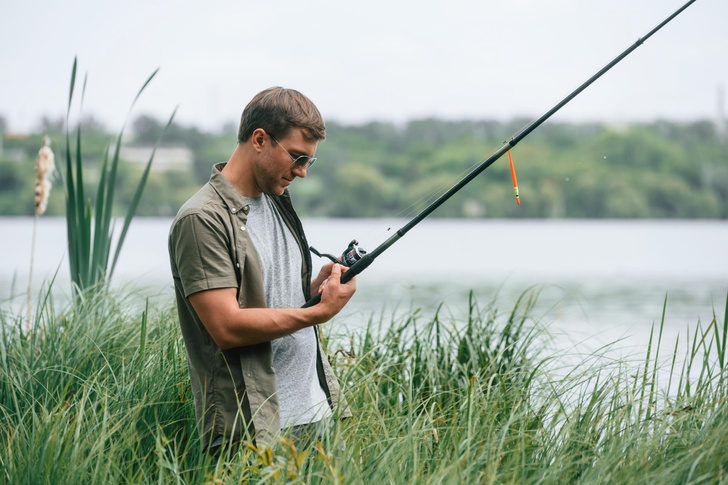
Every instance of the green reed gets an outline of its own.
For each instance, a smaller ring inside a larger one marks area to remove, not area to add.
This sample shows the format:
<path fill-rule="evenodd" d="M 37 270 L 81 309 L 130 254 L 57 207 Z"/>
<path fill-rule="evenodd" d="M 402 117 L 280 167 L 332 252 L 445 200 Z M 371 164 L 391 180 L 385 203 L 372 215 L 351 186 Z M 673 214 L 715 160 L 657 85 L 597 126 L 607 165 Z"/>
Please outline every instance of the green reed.
<path fill-rule="evenodd" d="M 176 113 L 175 109 L 155 145 L 149 158 L 127 211 L 121 231 L 116 241 L 116 249 L 110 265 L 111 248 L 114 237 L 113 221 L 116 180 L 120 157 L 121 144 L 126 126 L 125 122 L 116 140 L 111 158 L 109 156 L 110 147 L 107 147 L 100 169 L 100 178 L 97 185 L 94 205 L 88 197 L 84 181 L 84 167 L 82 149 L 81 124 L 76 127 L 75 148 L 71 140 L 71 132 L 69 121 L 76 82 L 77 60 L 74 59 L 71 78 L 66 123 L 65 173 L 59 169 L 65 190 L 68 249 L 71 279 L 76 289 L 82 291 L 108 281 L 112 276 L 129 227 L 134 216 L 145 187 L 157 147 L 171 124 Z M 156 74 L 158 69 L 146 81 L 133 100 L 130 111 L 144 90 Z M 86 79 L 84 79 L 81 95 L 81 106 L 85 92 Z"/>
<path fill-rule="evenodd" d="M 355 417 L 337 423 L 327 440 L 302 450 L 283 435 L 273 448 L 246 446 L 216 462 L 200 449 L 182 340 L 173 308 L 159 308 L 134 293 L 87 292 L 63 309 L 56 308 L 48 290 L 38 304 L 32 333 L 22 333 L 24 316 L 0 312 L 0 483 L 544 483 L 728 483 L 728 418 L 725 359 L 727 327 L 716 315 L 707 325 L 699 323 L 666 354 L 661 341 L 664 320 L 657 324 L 641 362 L 611 358 L 606 348 L 586 356 L 564 371 L 563 354 L 553 350 L 543 321 L 533 314 L 539 290 L 530 288 L 508 311 L 502 312 L 496 300 L 482 307 L 471 293 L 467 319 L 451 318 L 443 306 L 431 316 L 414 309 L 403 317 L 372 318 L 364 330 L 326 339 L 327 353 L 334 364 Z"/>

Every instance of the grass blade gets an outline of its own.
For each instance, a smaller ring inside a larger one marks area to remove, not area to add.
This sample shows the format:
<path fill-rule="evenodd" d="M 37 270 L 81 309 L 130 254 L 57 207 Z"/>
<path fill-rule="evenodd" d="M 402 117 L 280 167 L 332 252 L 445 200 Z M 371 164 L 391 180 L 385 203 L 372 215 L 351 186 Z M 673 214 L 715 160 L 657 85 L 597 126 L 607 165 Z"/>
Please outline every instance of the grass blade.
<path fill-rule="evenodd" d="M 162 140 L 172 123 L 178 108 L 175 108 L 166 125 L 156 142 L 141 178 L 138 184 L 134 195 L 127 211 L 123 227 L 116 246 L 116 249 L 109 273 L 109 278 L 112 276 L 126 235 L 131 222 L 134 216 L 145 187 L 154 157 L 157 149 Z"/>
<path fill-rule="evenodd" d="M 725 371 L 726 340 L 728 340 L 728 294 L 727 292 L 725 310 L 723 323 L 722 342 L 719 342 L 718 347 L 719 347 L 720 365 L 721 371 Z M 721 374 L 721 380 L 723 377 Z"/>
<path fill-rule="evenodd" d="M 72 71 L 68 110 L 66 117 L 66 151 L 65 156 L 66 172 L 65 183 L 67 235 L 69 250 L 69 262 L 72 282 L 79 283 L 79 245 L 77 240 L 78 234 L 78 223 L 76 203 L 76 193 L 71 150 L 70 133 L 70 110 L 74 91 L 77 66 L 77 59 L 74 59 Z"/>
<path fill-rule="evenodd" d="M 94 236 L 92 255 L 92 260 L 97 261 L 108 261 L 108 252 L 105 238 L 99 236 L 103 233 L 103 222 L 107 211 L 111 211 L 112 207 L 107 207 L 105 203 L 105 199 L 107 171 L 109 155 L 109 148 L 107 145 L 102 162 L 100 178 L 98 185 L 96 197 L 96 203 Z M 102 277 L 100 273 L 97 277 Z"/>

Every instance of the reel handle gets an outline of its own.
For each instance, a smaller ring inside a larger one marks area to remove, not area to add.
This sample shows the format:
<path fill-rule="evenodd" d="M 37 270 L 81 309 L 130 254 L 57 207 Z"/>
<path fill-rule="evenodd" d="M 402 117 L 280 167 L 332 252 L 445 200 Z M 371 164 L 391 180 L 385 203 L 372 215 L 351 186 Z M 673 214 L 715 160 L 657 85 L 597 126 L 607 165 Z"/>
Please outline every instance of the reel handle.
<path fill-rule="evenodd" d="M 317 256 L 320 257 L 324 257 L 329 259 L 333 262 L 336 263 L 341 264 L 341 261 L 332 255 L 327 253 L 321 253 L 312 246 L 311 247 L 310 245 L 309 250 Z"/>

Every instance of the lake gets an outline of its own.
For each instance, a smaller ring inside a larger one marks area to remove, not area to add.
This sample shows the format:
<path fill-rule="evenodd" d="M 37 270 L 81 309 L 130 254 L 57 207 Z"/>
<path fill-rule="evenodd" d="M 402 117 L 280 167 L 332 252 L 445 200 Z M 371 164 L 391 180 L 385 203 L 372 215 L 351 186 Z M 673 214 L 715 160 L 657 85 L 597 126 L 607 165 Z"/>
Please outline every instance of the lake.
<path fill-rule="evenodd" d="M 710 323 L 714 309 L 722 322 L 728 290 L 728 221 L 622 220 L 469 220 L 427 219 L 387 250 L 358 278 L 358 292 L 334 323 L 343 334 L 362 329 L 373 313 L 384 313 L 384 322 L 414 307 L 429 317 L 443 301 L 446 313 L 458 318 L 467 312 L 468 291 L 473 290 L 482 307 L 497 297 L 497 307 L 503 312 L 511 309 L 518 296 L 534 284 L 542 290 L 536 313 L 563 342 L 582 342 L 588 349 L 624 337 L 623 349 L 646 345 L 652 323 L 660 321 L 666 295 L 665 341 L 674 342 L 674 336 L 699 322 Z M 172 301 L 172 287 L 166 245 L 170 218 L 136 218 L 132 224 L 114 277 L 116 285 L 132 283 Z M 322 252 L 341 254 L 352 238 L 371 251 L 403 225 L 405 220 L 368 219 L 303 219 L 310 244 Z M 0 300 L 6 300 L 14 293 L 20 301 L 27 290 L 33 218 L 0 218 Z M 60 267 L 57 288 L 69 294 L 65 218 L 40 218 L 38 222 L 33 281 L 36 288 Z"/>

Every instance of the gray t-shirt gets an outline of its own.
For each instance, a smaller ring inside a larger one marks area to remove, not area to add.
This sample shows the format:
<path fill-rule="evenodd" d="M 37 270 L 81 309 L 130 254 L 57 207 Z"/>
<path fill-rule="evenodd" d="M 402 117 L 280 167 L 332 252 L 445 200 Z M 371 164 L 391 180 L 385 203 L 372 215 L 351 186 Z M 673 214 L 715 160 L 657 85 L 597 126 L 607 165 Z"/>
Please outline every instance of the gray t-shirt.
<path fill-rule="evenodd" d="M 297 243 L 275 206 L 267 195 L 256 198 L 246 198 L 250 208 L 247 223 L 247 229 L 259 256 L 262 272 L 266 303 L 269 308 L 299 308 L 306 302 L 301 286 L 301 254 Z M 331 410 L 327 403 L 326 395 L 320 384 L 316 367 L 317 342 L 314 328 L 310 327 L 272 341 L 273 361 L 277 385 L 281 428 L 314 422 L 331 415 Z"/>

